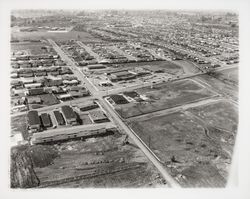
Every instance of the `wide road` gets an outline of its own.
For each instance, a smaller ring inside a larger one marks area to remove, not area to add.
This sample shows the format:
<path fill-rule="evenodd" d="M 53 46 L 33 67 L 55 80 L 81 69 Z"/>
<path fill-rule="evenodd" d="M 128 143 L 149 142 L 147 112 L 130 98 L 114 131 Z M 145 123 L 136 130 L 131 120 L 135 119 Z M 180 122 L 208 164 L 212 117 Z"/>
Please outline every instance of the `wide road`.
<path fill-rule="evenodd" d="M 45 111 L 55 109 L 64 105 L 67 105 L 76 104 L 80 102 L 84 99 L 85 100 L 92 100 L 95 98 L 92 96 L 88 96 L 86 97 L 80 98 L 68 101 L 63 102 L 61 103 L 52 105 L 39 108 L 38 108 L 34 110 L 41 111 Z M 23 115 L 27 114 L 28 111 L 22 111 L 24 112 L 20 112 L 11 114 L 12 117 Z"/>
<path fill-rule="evenodd" d="M 174 178 L 167 172 L 165 168 L 159 161 L 155 156 L 145 145 L 123 122 L 116 113 L 103 98 L 102 95 L 93 88 L 92 84 L 90 84 L 87 78 L 85 78 L 78 68 L 74 63 L 60 48 L 53 40 L 50 39 L 48 40 L 63 60 L 67 62 L 70 66 L 74 72 L 78 73 L 78 71 L 81 75 L 81 76 L 80 80 L 84 81 L 86 86 L 90 91 L 91 92 L 93 97 L 97 98 L 102 106 L 112 118 L 115 123 L 119 128 L 123 129 L 144 153 L 160 172 L 167 183 L 170 187 L 174 187 L 175 188 L 180 187 L 180 186 Z"/>

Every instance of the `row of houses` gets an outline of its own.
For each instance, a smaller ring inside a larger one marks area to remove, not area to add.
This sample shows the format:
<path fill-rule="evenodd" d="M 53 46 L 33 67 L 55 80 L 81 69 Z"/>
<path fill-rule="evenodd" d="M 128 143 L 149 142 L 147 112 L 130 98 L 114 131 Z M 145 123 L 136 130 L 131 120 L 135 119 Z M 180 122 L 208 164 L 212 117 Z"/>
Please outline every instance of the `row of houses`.
<path fill-rule="evenodd" d="M 73 73 L 70 68 L 66 67 L 62 67 L 58 66 L 58 67 L 45 68 L 29 69 L 23 69 L 15 70 L 11 72 L 11 78 L 30 77 L 48 76 L 49 75 L 53 76 L 64 75 L 69 75 L 73 74 Z"/>

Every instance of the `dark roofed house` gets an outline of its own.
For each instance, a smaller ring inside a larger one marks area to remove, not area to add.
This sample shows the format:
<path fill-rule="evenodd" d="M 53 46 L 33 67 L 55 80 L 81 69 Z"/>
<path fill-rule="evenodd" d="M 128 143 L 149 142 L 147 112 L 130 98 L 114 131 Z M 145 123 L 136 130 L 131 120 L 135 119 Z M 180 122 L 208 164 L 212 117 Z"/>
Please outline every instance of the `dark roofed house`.
<path fill-rule="evenodd" d="M 128 101 L 124 96 L 120 95 L 111 95 L 110 98 L 117 104 L 125 104 L 130 103 Z"/>
<path fill-rule="evenodd" d="M 43 127 L 47 128 L 52 126 L 51 120 L 49 114 L 47 113 L 43 113 L 40 115 L 43 126 Z"/>
<path fill-rule="evenodd" d="M 44 90 L 44 88 L 32 88 L 34 89 L 30 89 L 29 88 L 28 93 L 30 96 L 36 95 L 40 95 L 45 93 Z"/>
<path fill-rule="evenodd" d="M 77 123 L 77 117 L 75 113 L 71 107 L 67 105 L 63 106 L 62 105 L 61 109 L 64 117 L 67 123 L 67 124 L 76 125 Z"/>
<path fill-rule="evenodd" d="M 27 117 L 28 128 L 31 129 L 35 129 L 39 131 L 41 127 L 41 123 L 40 119 L 38 115 L 38 111 L 34 110 L 32 110 L 28 112 Z"/>

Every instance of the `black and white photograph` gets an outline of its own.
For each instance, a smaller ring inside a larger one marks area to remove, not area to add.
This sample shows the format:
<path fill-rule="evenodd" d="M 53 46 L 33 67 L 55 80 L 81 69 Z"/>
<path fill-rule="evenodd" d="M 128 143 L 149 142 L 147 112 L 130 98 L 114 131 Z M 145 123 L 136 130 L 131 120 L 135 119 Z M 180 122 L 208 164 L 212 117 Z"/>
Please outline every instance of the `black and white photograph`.
<path fill-rule="evenodd" d="M 44 4 L 39 6 L 17 3 L 8 4 L 8 26 L 6 32 L 9 48 L 5 52 L 6 65 L 2 65 L 1 71 L 6 70 L 5 101 L 9 107 L 2 117 L 9 117 L 8 130 L 3 131 L 4 137 L 2 141 L 9 144 L 5 148 L 7 155 L 7 178 L 5 184 L 10 192 L 35 191 L 43 192 L 54 190 L 85 190 L 90 188 L 93 192 L 100 189 L 145 190 L 185 190 L 194 189 L 225 190 L 229 187 L 237 188 L 245 183 L 240 183 L 241 164 L 249 164 L 249 157 L 244 157 L 246 162 L 241 161 L 244 148 L 245 138 L 241 141 L 238 137 L 250 132 L 239 125 L 249 125 L 239 111 L 243 101 L 239 93 L 245 82 L 238 76 L 243 65 L 240 58 L 250 52 L 240 48 L 242 43 L 241 34 L 241 9 L 248 1 L 231 1 L 228 6 L 222 7 L 222 1 L 218 1 L 218 6 L 196 7 L 195 1 L 189 1 L 189 6 L 180 7 L 158 1 L 139 1 L 133 8 L 133 1 L 129 1 L 130 7 L 123 1 L 92 2 L 84 1 L 71 7 L 60 5 L 59 1 L 52 6 Z M 249 184 L 249 171 L 243 174 Z M 238 197 L 245 198 L 250 196 L 248 192 Z M 235 7 L 229 5 L 240 5 Z"/>

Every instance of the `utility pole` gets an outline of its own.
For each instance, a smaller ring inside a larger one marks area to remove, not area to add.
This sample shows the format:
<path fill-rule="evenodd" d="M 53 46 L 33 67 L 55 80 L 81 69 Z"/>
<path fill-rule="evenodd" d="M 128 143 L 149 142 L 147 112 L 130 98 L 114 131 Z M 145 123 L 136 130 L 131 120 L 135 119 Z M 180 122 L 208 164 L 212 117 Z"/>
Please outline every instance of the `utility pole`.
<path fill-rule="evenodd" d="M 151 136 L 149 134 L 148 139 L 148 146 L 150 149 L 151 141 Z"/>

